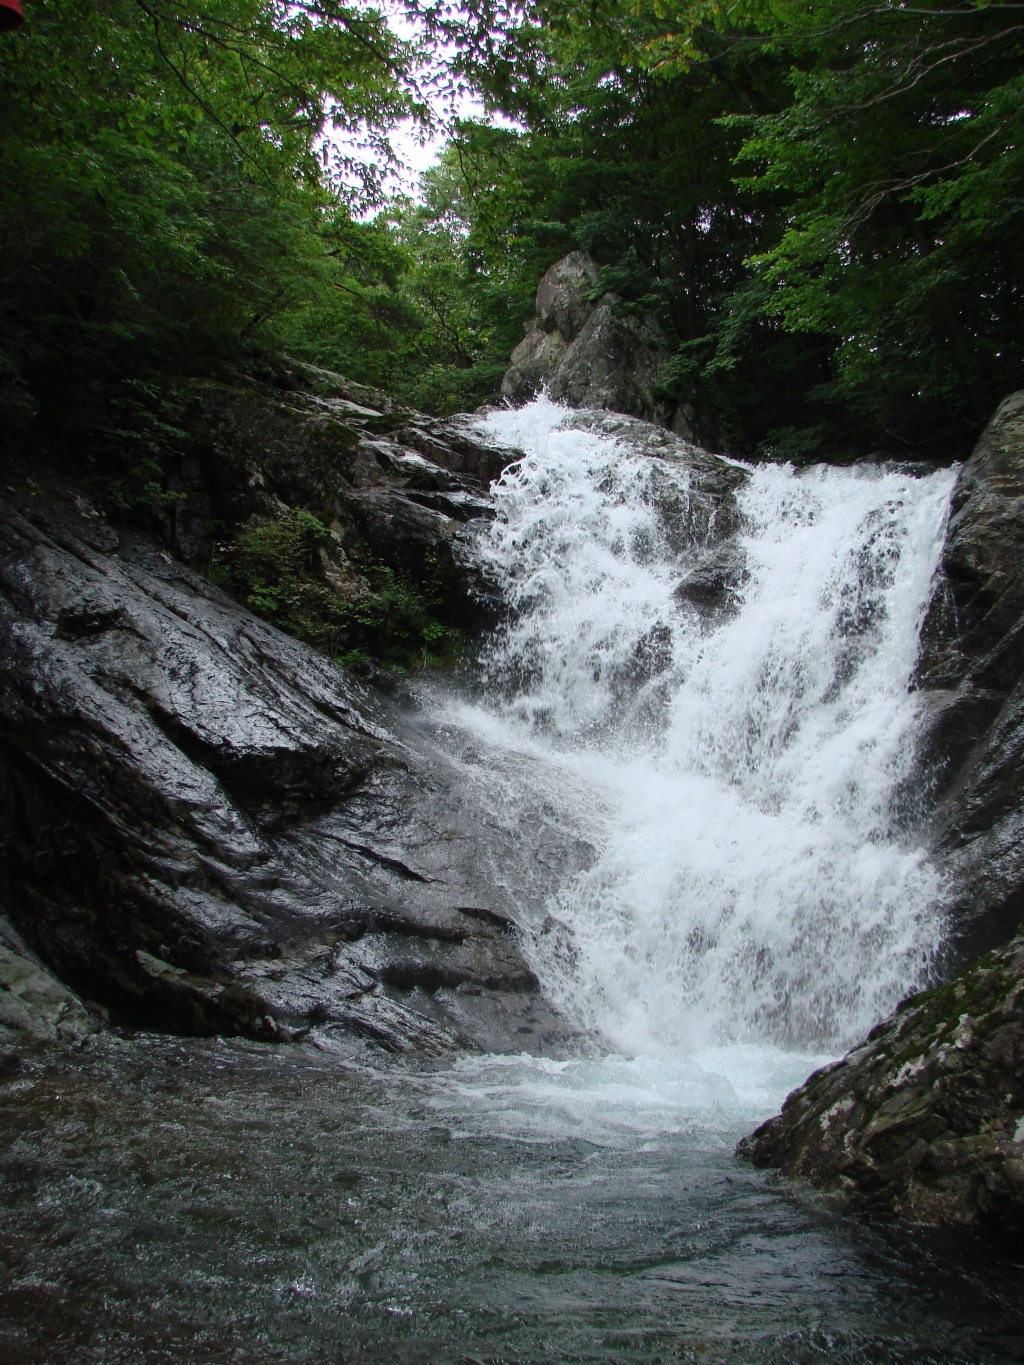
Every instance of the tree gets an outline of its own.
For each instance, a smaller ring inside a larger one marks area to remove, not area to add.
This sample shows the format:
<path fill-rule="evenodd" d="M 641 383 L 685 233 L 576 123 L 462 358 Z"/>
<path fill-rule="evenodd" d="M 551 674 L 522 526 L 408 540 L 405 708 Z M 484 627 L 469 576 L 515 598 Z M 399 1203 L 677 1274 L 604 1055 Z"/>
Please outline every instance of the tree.
<path fill-rule="evenodd" d="M 1001 396 L 1021 383 L 1024 354 L 1020 241 L 1024 227 L 1024 26 L 1014 0 L 930 4 L 929 0 L 825 0 L 812 6 L 788 2 L 768 9 L 756 2 L 729 9 L 681 7 L 665 17 L 680 30 L 648 47 L 648 60 L 668 73 L 704 60 L 691 38 L 701 24 L 713 22 L 728 46 L 786 55 L 792 99 L 779 109 L 735 114 L 725 122 L 746 136 L 739 154 L 742 187 L 788 205 L 776 236 L 751 255 L 751 291 L 763 316 L 777 318 L 790 333 L 828 334 L 836 350 L 828 399 L 858 427 L 861 438 L 895 450 L 958 453 L 968 448 Z"/>
<path fill-rule="evenodd" d="M 62 413 L 65 427 L 89 428 L 107 399 L 106 381 L 145 374 L 147 365 L 187 371 L 218 364 L 248 344 L 274 344 L 286 319 L 316 296 L 330 267 L 330 232 L 349 219 L 340 187 L 357 176 L 364 199 L 379 190 L 372 166 L 332 157 L 323 136 L 331 127 L 362 133 L 384 158 L 386 128 L 395 118 L 418 110 L 412 70 L 414 53 L 391 34 L 379 12 L 330 0 L 106 0 L 38 0 L 23 31 L 3 40 L 0 94 L 0 315 L 7 340 L 8 418 Z"/>

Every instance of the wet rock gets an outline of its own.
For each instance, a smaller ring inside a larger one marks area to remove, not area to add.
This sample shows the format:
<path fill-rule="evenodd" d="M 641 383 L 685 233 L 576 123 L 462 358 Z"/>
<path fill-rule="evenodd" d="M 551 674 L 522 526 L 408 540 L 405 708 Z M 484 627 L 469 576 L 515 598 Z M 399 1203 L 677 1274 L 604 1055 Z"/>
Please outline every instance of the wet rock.
<path fill-rule="evenodd" d="M 291 389 L 196 381 L 182 396 L 182 422 L 189 440 L 171 483 L 178 497 L 171 510 L 170 540 L 176 552 L 195 563 L 208 559 L 216 539 L 255 522 L 278 519 L 293 509 L 306 510 L 332 529 L 332 544 L 321 548 L 323 577 L 353 598 L 370 591 L 359 566 L 383 566 L 414 582 L 429 583 L 443 617 L 459 627 L 480 625 L 487 592 L 480 592 L 463 547 L 468 523 L 493 514 L 486 490 L 519 453 L 490 444 L 464 419 L 445 421 L 402 409 L 385 396 L 319 369 L 296 366 Z"/>
<path fill-rule="evenodd" d="M 599 409 L 631 415 L 660 424 L 689 439 L 693 436 L 693 413 L 685 406 L 659 397 L 657 389 L 660 372 L 672 353 L 668 339 L 654 315 L 628 312 L 616 294 L 608 293 L 596 300 L 592 297 L 598 282 L 598 268 L 588 255 L 573 251 L 546 271 L 537 288 L 537 322 L 529 323 L 523 340 L 514 351 L 500 391 L 503 398 L 514 403 L 526 402 L 545 388 L 552 398 L 573 407 Z"/>
<path fill-rule="evenodd" d="M 1018 1236 L 1024 1225 L 1024 937 L 1019 932 L 1024 905 L 1024 537 L 1024 391 L 1003 402 L 957 480 L 935 593 L 922 634 L 917 683 L 929 712 L 912 816 L 932 820 L 934 859 L 944 877 L 948 943 L 944 972 L 974 962 L 947 984 L 909 999 L 844 1060 L 818 1073 L 788 1098 L 782 1112 L 740 1145 L 745 1157 L 828 1190 L 852 1208 L 876 1208 L 927 1223 L 982 1226 Z"/>
<path fill-rule="evenodd" d="M 561 425 L 574 429 L 592 431 L 621 442 L 628 452 L 652 459 L 648 488 L 668 545 L 692 562 L 694 549 L 706 555 L 720 545 L 723 574 L 727 572 L 724 566 L 731 553 L 736 574 L 740 572 L 740 551 L 729 544 L 729 538 L 738 528 L 741 520 L 735 494 L 749 476 L 744 468 L 707 451 L 683 437 L 647 421 L 616 412 L 585 410 L 570 413 Z M 674 475 L 679 464 L 686 468 L 687 478 L 683 487 Z"/>
<path fill-rule="evenodd" d="M 782 1112 L 741 1143 L 739 1153 L 759 1166 L 779 1168 L 785 1175 L 809 1181 L 853 1209 L 881 1209 L 913 1221 L 938 1225 L 975 1226 L 1017 1236 L 1024 1230 L 1024 939 L 1020 938 L 989 954 L 955 981 L 909 999 L 858 1048 L 841 1061 L 818 1072 L 788 1098 Z"/>
<path fill-rule="evenodd" d="M 917 675 L 930 715 L 923 751 L 924 789 L 936 810 L 934 848 L 948 881 L 952 960 L 963 962 L 1012 935 L 1024 914 L 1024 618 L 1024 395 L 1022 391 L 1004 401 L 961 472 L 954 493 L 938 582 L 923 632 Z"/>
<path fill-rule="evenodd" d="M 700 557 L 675 589 L 675 595 L 679 600 L 696 608 L 703 613 L 714 613 L 728 608 L 734 604 L 749 574 L 743 549 L 733 539 L 713 548 Z"/>
<path fill-rule="evenodd" d="M 115 1022 L 184 1033 L 235 1033 L 278 1042 L 333 1028 L 395 1049 L 439 1052 L 477 1044 L 555 1052 L 571 1043 L 572 1032 L 542 1001 L 508 924 L 518 913 L 509 891 L 489 878 L 480 848 L 480 822 L 459 775 L 410 718 L 326 658 L 254 616 L 186 566 L 141 536 L 102 537 L 72 498 L 55 491 L 3 508 L 0 520 L 0 893 L 27 947 L 84 999 L 107 1010 Z M 472 991 L 474 1008 L 463 1008 L 458 994 Z M 458 907 L 482 907 L 476 919 Z"/>
<path fill-rule="evenodd" d="M 10 1055 L 27 1044 L 59 1042 L 77 1044 L 97 1032 L 100 1026 L 75 995 L 24 951 L 23 945 L 18 942 L 19 951 L 9 944 L 12 935 L 0 933 L 0 954 L 0 1048 Z"/>

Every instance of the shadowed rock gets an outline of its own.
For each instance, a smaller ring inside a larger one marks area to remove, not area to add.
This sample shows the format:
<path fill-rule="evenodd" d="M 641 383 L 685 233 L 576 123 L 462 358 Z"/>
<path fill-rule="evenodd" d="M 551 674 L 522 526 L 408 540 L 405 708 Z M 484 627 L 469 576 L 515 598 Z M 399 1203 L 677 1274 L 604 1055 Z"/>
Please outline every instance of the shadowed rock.
<path fill-rule="evenodd" d="M 1024 395 L 1021 391 L 1003 402 L 961 472 L 954 492 L 939 577 L 923 633 L 917 680 L 931 711 L 922 757 L 935 811 L 935 854 L 950 883 L 950 949 L 960 963 L 1007 939 L 1024 917 L 1024 660 Z"/>
<path fill-rule="evenodd" d="M 480 822 L 460 779 L 423 729 L 324 657 L 249 613 L 197 574 L 146 539 L 114 531 L 82 498 L 27 489 L 0 513 L 0 893 L 22 938 L 58 976 L 121 1023 L 188 1033 L 242 1033 L 257 1039 L 288 1040 L 313 1030 L 359 1035 L 394 1050 L 442 1052 L 461 1047 L 557 1052 L 571 1043 L 572 1033 L 542 1000 L 512 931 L 517 908 L 509 892 L 489 879 L 479 845 Z M 326 469 L 349 448 L 313 415 L 299 439 L 321 449 Z M 410 483 L 444 485 L 445 470 L 416 461 L 407 483 L 380 495 L 406 499 Z M 280 487 L 285 477 L 267 451 L 251 451 Z M 245 404 L 234 392 L 217 404 Z"/>

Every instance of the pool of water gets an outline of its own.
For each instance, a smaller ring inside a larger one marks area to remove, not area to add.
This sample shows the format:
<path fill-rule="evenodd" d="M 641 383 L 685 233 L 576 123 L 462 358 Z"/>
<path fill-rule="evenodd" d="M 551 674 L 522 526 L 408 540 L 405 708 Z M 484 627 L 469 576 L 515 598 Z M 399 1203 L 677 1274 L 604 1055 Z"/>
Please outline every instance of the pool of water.
<path fill-rule="evenodd" d="M 811 1059 L 739 1049 L 678 1064 L 478 1058 L 432 1067 L 249 1044 L 145 1037 L 104 1040 L 76 1059 L 7 1077 L 0 1095 L 0 1359 L 6 1362 L 585 1362 L 967 1362 L 1024 1360 L 1021 1264 L 963 1235 L 954 1239 L 904 1225 L 857 1220 L 734 1159 L 735 1142 Z"/>

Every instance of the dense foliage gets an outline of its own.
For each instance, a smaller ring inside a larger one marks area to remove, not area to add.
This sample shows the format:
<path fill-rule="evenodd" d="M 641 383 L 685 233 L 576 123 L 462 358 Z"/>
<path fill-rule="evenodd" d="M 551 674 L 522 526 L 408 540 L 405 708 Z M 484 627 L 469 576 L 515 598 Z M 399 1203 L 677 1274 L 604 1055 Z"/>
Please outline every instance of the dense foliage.
<path fill-rule="evenodd" d="M 386 565 L 361 563 L 359 576 L 346 593 L 324 580 L 321 555 L 331 544 L 331 531 L 316 517 L 303 509 L 294 509 L 276 518 L 253 521 L 230 542 L 217 548 L 207 571 L 213 579 L 232 590 L 250 609 L 296 637 L 352 666 L 373 659 L 399 672 L 422 665 L 445 666 L 457 659 L 461 643 L 458 631 L 443 622 L 440 595 L 427 580 L 416 586 Z"/>
<path fill-rule="evenodd" d="M 1024 226 L 1022 139 L 1024 113 L 1023 27 L 1013 0 L 933 6 L 926 0 L 742 3 L 725 8 L 703 0 L 596 0 L 585 9 L 556 0 L 540 0 L 507 36 L 501 60 L 473 73 L 495 105 L 523 123 L 521 135 L 470 124 L 460 130 L 435 183 L 457 181 L 467 247 L 486 274 L 503 277 L 521 317 L 530 309 L 525 285 L 569 246 L 586 247 L 603 267 L 601 287 L 614 289 L 628 306 L 656 309 L 679 346 L 663 380 L 691 402 L 739 450 L 952 453 L 967 447 L 1002 395 L 1021 384 L 1024 353 L 1019 242 Z"/>
<path fill-rule="evenodd" d="M 388 122 L 417 107 L 406 69 L 410 58 L 376 14 L 331 0 L 278 4 L 271 0 L 109 0 L 36 0 L 24 29 L 3 39 L 0 96 L 0 317 L 5 337 L 6 419 L 70 425 L 79 433 L 110 426 L 110 386 L 127 373 L 138 380 L 150 370 L 210 368 L 249 343 L 274 346 L 284 334 L 288 317 L 323 292 L 330 277 L 330 239 L 350 221 L 336 187 L 358 176 L 363 193 L 374 193 L 373 173 L 350 159 L 326 164 L 322 132 L 333 124 L 380 143 Z M 139 388 L 117 394 L 122 418 L 134 398 L 135 420 L 151 406 Z"/>
<path fill-rule="evenodd" d="M 493 397 L 543 270 L 573 246 L 591 251 L 622 307 L 656 311 L 677 350 L 661 379 L 667 391 L 695 405 L 709 434 L 742 452 L 851 454 L 873 449 L 942 455 L 966 449 L 999 398 L 1022 382 L 1023 74 L 1020 14 L 1013 1 L 742 0 L 726 9 L 711 0 L 544 0 L 506 8 L 415 4 L 426 39 L 445 39 L 460 71 L 510 123 L 461 122 L 416 203 L 382 198 L 387 129 L 400 116 L 426 117 L 418 86 L 423 43 L 399 40 L 362 0 L 104 0 L 36 0 L 24 30 L 0 39 L 0 319 L 5 333 L 3 427 L 16 435 L 27 427 L 121 453 L 124 497 L 156 486 L 151 475 L 175 430 L 160 375 L 217 371 L 289 352 L 391 389 L 415 405 L 446 412 Z M 344 161 L 328 136 L 334 128 L 362 136 L 370 155 Z"/>

